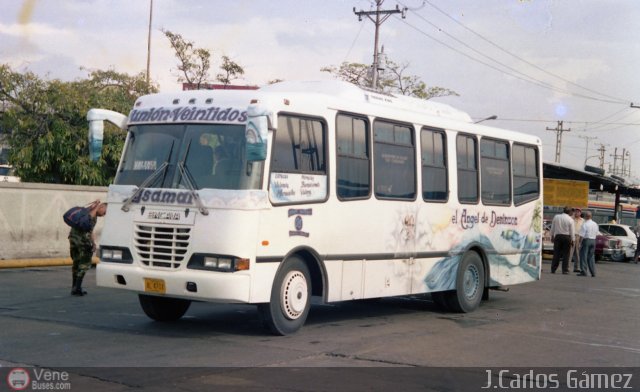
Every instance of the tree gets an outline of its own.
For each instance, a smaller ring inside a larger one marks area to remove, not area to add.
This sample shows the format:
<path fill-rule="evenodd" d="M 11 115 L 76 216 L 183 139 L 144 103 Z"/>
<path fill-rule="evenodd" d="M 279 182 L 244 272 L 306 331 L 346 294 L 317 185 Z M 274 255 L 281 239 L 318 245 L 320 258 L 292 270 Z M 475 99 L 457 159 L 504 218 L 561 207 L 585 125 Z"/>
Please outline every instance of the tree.
<path fill-rule="evenodd" d="M 229 85 L 233 81 L 240 78 L 244 74 L 244 70 L 241 66 L 234 62 L 227 56 L 223 54 L 222 59 L 222 64 L 220 68 L 222 72 L 217 74 L 216 79 L 220 82 L 225 86 Z"/>
<path fill-rule="evenodd" d="M 178 82 L 184 82 L 195 85 L 199 89 L 201 85 L 209 79 L 210 59 L 211 55 L 209 50 L 201 48 L 194 48 L 194 43 L 186 40 L 179 34 L 163 29 L 162 31 L 169 41 L 174 51 L 179 63 L 177 68 L 180 73 L 178 76 Z"/>
<path fill-rule="evenodd" d="M 172 32 L 168 30 L 161 30 L 169 41 L 173 49 L 178 60 L 178 64 L 177 68 L 179 72 L 178 78 L 178 82 L 185 82 L 194 86 L 198 89 L 210 79 L 209 72 L 211 65 L 211 52 L 207 49 L 195 47 L 193 42 L 185 40 L 180 34 Z M 216 76 L 216 80 L 226 86 L 235 80 L 240 79 L 244 72 L 244 68 L 224 54 L 221 59 L 220 71 Z"/>
<path fill-rule="evenodd" d="M 398 64 L 384 56 L 385 69 L 378 77 L 378 89 L 384 92 L 391 93 L 398 93 L 427 100 L 435 97 L 446 96 L 459 96 L 456 92 L 446 88 L 434 86 L 429 88 L 417 75 L 406 75 L 406 71 L 408 67 L 408 63 Z M 357 85 L 361 87 L 370 88 L 372 81 L 371 66 L 367 64 L 343 62 L 339 67 L 331 66 L 321 68 L 321 71 L 330 73 L 337 78 Z"/>
<path fill-rule="evenodd" d="M 5 110 L 0 121 L 0 128 L 9 133 L 8 140 L 11 150 L 9 159 L 16 169 L 17 174 L 26 182 L 36 182 L 87 185 L 107 185 L 114 177 L 126 134 L 109 124 L 105 128 L 102 158 L 97 162 L 90 162 L 88 155 L 87 124 L 86 113 L 91 107 L 99 107 L 127 114 L 139 95 L 157 91 L 155 86 L 147 87 L 145 73 L 132 76 L 111 70 L 98 70 L 90 71 L 87 79 L 68 82 L 42 79 L 30 71 L 20 73 L 13 70 L 7 65 L 0 65 L 0 100 L 4 103 Z"/>

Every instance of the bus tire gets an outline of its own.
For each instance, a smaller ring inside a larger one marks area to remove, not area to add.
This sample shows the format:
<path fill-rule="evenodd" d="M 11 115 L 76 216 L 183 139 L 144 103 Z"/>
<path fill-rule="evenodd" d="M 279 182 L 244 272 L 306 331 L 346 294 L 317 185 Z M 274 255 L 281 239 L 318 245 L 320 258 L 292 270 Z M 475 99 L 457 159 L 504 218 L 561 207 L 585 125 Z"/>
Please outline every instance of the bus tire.
<path fill-rule="evenodd" d="M 166 322 L 167 321 L 175 321 L 181 318 L 186 312 L 190 306 L 191 301 L 177 298 L 162 297 L 139 294 L 139 302 L 145 314 L 150 318 L 156 321 Z"/>
<path fill-rule="evenodd" d="M 288 335 L 296 332 L 304 325 L 310 309 L 311 287 L 311 282 L 309 269 L 301 258 L 297 256 L 292 256 L 286 260 L 284 264 L 277 274 L 272 288 L 271 299 L 269 303 L 259 305 L 259 309 L 265 326 L 273 333 L 277 335 Z"/>
<path fill-rule="evenodd" d="M 471 251 L 464 254 L 459 266 L 456 277 L 456 290 L 447 298 L 449 307 L 453 311 L 461 313 L 467 313 L 476 309 L 479 305 L 482 299 L 484 290 L 484 268 L 482 260 L 478 253 Z"/>

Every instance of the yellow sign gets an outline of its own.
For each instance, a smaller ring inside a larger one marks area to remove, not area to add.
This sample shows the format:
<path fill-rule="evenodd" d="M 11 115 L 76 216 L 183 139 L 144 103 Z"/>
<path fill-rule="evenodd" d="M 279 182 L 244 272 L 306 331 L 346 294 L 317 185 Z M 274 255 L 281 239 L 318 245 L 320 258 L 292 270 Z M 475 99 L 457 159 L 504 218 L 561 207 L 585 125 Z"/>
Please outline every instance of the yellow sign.
<path fill-rule="evenodd" d="M 566 180 L 556 179 L 549 179 L 545 178 L 543 183 L 544 187 L 544 206 L 556 206 L 561 207 L 565 206 L 587 208 L 588 200 L 589 182 L 585 181 Z"/>

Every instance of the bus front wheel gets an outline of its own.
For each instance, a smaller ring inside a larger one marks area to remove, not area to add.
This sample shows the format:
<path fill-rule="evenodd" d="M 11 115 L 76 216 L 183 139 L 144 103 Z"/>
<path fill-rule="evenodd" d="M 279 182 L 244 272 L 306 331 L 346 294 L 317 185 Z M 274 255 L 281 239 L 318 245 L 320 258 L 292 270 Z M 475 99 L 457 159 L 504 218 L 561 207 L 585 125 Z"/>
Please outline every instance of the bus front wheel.
<path fill-rule="evenodd" d="M 455 312 L 466 313 L 475 310 L 481 302 L 484 290 L 484 268 L 482 260 L 478 253 L 471 251 L 463 255 L 457 272 L 456 281 L 456 290 L 452 292 L 447 297 L 449 308 Z"/>
<path fill-rule="evenodd" d="M 310 272 L 302 259 L 296 256 L 293 256 L 286 260 L 284 265 L 278 272 L 274 281 L 271 294 L 271 302 L 259 305 L 259 310 L 266 327 L 268 327 L 274 334 L 281 335 L 286 335 L 294 333 L 304 325 L 310 308 L 311 288 Z"/>
<path fill-rule="evenodd" d="M 150 318 L 157 321 L 174 321 L 180 319 L 187 311 L 192 301 L 177 298 L 173 298 L 153 296 L 149 295 L 139 294 L 139 302 L 145 314 Z"/>

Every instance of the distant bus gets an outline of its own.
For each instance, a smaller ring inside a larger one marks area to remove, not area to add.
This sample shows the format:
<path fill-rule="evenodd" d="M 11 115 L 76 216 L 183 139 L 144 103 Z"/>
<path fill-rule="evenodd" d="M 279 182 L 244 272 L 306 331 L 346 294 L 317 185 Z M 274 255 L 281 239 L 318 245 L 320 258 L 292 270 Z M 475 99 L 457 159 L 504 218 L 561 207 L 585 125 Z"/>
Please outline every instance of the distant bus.
<path fill-rule="evenodd" d="M 467 114 L 434 102 L 367 91 L 343 82 L 283 82 L 254 91 L 191 91 L 140 97 L 128 117 L 103 110 L 93 110 L 87 115 L 98 141 L 103 119 L 129 131 L 117 175 L 108 192 L 109 209 L 102 232 L 97 280 L 100 286 L 137 291 L 143 311 L 154 320 L 176 320 L 186 312 L 191 301 L 202 301 L 258 304 L 261 315 L 274 334 L 292 334 L 303 325 L 310 309 L 310 297 L 317 296 L 326 302 L 429 293 L 439 305 L 456 312 L 469 312 L 478 307 L 490 288 L 535 281 L 540 278 L 542 222 L 541 143 L 538 137 L 473 123 Z"/>
<path fill-rule="evenodd" d="M 616 214 L 614 210 L 615 203 L 612 201 L 589 200 L 588 203 L 587 209 L 591 211 L 593 215 L 592 219 L 597 223 L 609 223 Z M 637 210 L 638 205 L 626 203 L 620 203 L 621 210 L 619 211 L 617 223 L 628 225 L 634 228 L 638 223 Z M 561 213 L 563 207 L 554 207 L 544 206 L 544 219 L 550 221 L 552 220 L 554 215 Z"/>
<path fill-rule="evenodd" d="M 588 209 L 592 211 L 593 215 L 593 220 L 598 223 L 608 223 L 611 221 L 612 217 L 616 215 L 614 211 L 615 203 L 606 201 L 589 201 L 588 205 Z M 621 209 L 618 214 L 619 220 L 617 223 L 628 225 L 634 228 L 637 224 L 637 205 L 635 205 L 624 203 L 620 203 Z"/>

